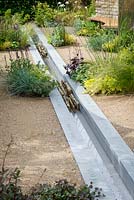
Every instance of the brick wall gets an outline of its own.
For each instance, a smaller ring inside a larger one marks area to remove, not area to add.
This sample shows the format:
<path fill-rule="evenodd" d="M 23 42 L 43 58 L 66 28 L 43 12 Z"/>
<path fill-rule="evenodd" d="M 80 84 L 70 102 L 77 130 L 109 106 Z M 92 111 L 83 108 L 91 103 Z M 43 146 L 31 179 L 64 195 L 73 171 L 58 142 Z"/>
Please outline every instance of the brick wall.
<path fill-rule="evenodd" d="M 96 15 L 107 17 L 119 18 L 118 17 L 118 0 L 96 0 Z"/>

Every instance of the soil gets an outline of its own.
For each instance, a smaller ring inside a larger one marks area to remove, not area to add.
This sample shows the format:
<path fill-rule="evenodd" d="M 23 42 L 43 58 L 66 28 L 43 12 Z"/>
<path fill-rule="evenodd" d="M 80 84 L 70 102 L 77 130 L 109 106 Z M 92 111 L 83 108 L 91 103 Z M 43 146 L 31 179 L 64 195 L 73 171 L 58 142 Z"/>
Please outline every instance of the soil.
<path fill-rule="evenodd" d="M 43 182 L 52 183 L 57 180 L 65 178 L 73 183 L 77 183 L 79 185 L 83 184 L 83 180 L 79 171 L 77 164 L 76 164 L 59 122 L 49 98 L 32 98 L 24 97 L 12 96 L 8 93 L 5 83 L 0 82 L 0 146 L 0 163 L 2 166 L 2 161 L 8 144 L 12 141 L 11 147 L 6 158 L 5 166 L 8 168 L 13 168 L 18 167 L 22 171 L 21 175 L 21 180 L 20 185 L 22 185 L 24 190 L 26 191 L 32 186 L 39 182 Z M 4 67 L 4 54 L 8 57 L 8 53 L 2 52 L 4 53 L 0 53 L 0 62 Z M 2 77 L 0 80 L 2 81 Z"/>
<path fill-rule="evenodd" d="M 113 125 L 117 130 L 126 143 L 131 149 L 132 150 L 134 150 L 134 119 L 134 96 L 132 95 L 125 95 L 127 96 L 121 95 L 113 95 L 111 96 L 94 96 L 93 98 L 104 113 L 108 118 Z M 80 51 L 80 56 L 81 56 L 86 60 L 88 61 L 93 60 L 98 56 L 98 57 L 111 56 L 111 54 L 107 53 L 94 52 L 92 51 L 87 50 L 86 46 L 87 42 L 87 38 L 82 36 L 78 37 L 76 37 L 74 33 L 74 31 L 71 27 L 69 28 L 68 26 L 67 31 L 75 36 L 79 45 L 60 47 L 56 48 L 57 51 L 61 56 L 65 62 L 65 63 L 69 63 L 71 58 L 75 57 L 78 51 L 79 53 Z M 45 28 L 45 32 L 46 34 L 46 30 Z"/>

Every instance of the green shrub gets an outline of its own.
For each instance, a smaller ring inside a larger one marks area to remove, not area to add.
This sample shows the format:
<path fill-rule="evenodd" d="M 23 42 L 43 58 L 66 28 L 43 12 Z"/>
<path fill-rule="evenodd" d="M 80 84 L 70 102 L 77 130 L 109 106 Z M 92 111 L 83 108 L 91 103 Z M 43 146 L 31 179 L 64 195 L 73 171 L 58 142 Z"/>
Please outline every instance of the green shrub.
<path fill-rule="evenodd" d="M 123 48 L 119 53 L 119 58 L 122 62 L 126 62 L 128 64 L 134 64 L 134 43 L 132 44 L 127 48 Z"/>
<path fill-rule="evenodd" d="M 5 168 L 5 164 L 7 156 L 10 150 L 10 148 L 13 143 L 12 138 L 10 142 L 8 145 L 3 159 L 1 168 L 0 173 L 0 200 L 93 200 L 98 199 L 105 196 L 103 193 L 101 188 L 95 187 L 94 188 L 93 182 L 90 182 L 90 186 L 86 185 L 80 186 L 78 187 L 74 184 L 69 183 L 66 179 L 62 179 L 58 181 L 57 181 L 53 184 L 46 184 L 48 183 L 40 184 L 38 183 L 28 191 L 28 194 L 24 194 L 22 187 L 18 185 L 18 183 L 20 176 L 20 170 L 17 168 L 13 170 Z M 27 65 L 29 65 L 28 62 Z"/>
<path fill-rule="evenodd" d="M 86 87 L 86 92 L 92 95 L 97 94 L 108 94 L 106 95 L 110 94 L 117 93 L 122 91 L 120 87 L 119 88 L 118 83 L 116 79 L 110 76 L 106 75 L 103 77 L 104 76 L 100 77 L 96 77 L 91 79 L 86 80 L 84 84 L 85 89 Z"/>
<path fill-rule="evenodd" d="M 39 2 L 35 8 L 35 22 L 37 25 L 42 27 L 47 26 L 48 23 L 54 20 L 54 10 L 51 8 L 49 6 L 45 1 L 45 3 L 41 3 Z"/>
<path fill-rule="evenodd" d="M 80 64 L 80 65 L 75 71 L 71 73 L 71 78 L 74 80 L 79 82 L 83 84 L 87 79 L 89 79 L 92 66 L 91 63 L 82 63 L 84 64 Z"/>
<path fill-rule="evenodd" d="M 106 42 L 102 44 L 102 48 L 104 51 L 111 52 L 118 52 L 120 47 L 120 40 L 119 36 L 116 36 L 113 40 Z"/>
<path fill-rule="evenodd" d="M 92 95 L 101 93 L 104 94 L 123 93 L 134 93 L 134 64 L 128 64 L 124 62 L 123 62 L 117 57 L 114 58 L 110 60 L 107 59 L 99 62 L 98 64 L 97 62 L 97 69 L 95 74 L 83 83 L 85 87 L 87 92 Z M 93 64 L 96 65 L 96 63 Z"/>
<path fill-rule="evenodd" d="M 105 196 L 102 194 L 102 190 L 98 188 L 94 188 L 93 185 L 92 181 L 90 185 L 90 186 L 85 185 L 81 187 L 77 188 L 76 187 L 74 184 L 70 184 L 68 181 L 63 179 L 58 181 L 53 185 L 49 185 L 45 184 L 44 185 L 40 185 L 38 189 L 34 188 L 33 194 L 31 194 L 32 199 L 35 200 L 39 199 L 40 200 L 77 200 L 94 200 L 98 198 L 98 200 L 100 196 Z"/>
<path fill-rule="evenodd" d="M 102 30 L 100 32 L 96 34 L 91 36 L 89 39 L 88 45 L 89 49 L 91 47 L 93 50 L 98 51 L 102 50 L 103 49 L 103 45 L 106 43 L 112 41 L 115 36 L 114 32 L 111 30 L 108 31 Z"/>
<path fill-rule="evenodd" d="M 116 37 L 107 42 L 103 44 L 103 50 L 110 52 L 118 52 L 123 49 L 126 48 L 127 48 L 133 43 L 134 39 L 134 31 L 132 30 L 126 30 L 128 31 L 123 30 L 119 32 L 119 35 L 116 35 Z"/>
<path fill-rule="evenodd" d="M 63 24 L 65 26 L 72 26 L 74 22 L 75 16 L 75 14 L 74 13 L 67 10 L 63 12 L 59 11 L 60 10 L 55 10 L 54 20 L 56 24 Z"/>
<path fill-rule="evenodd" d="M 95 36 L 90 38 L 89 41 L 89 46 L 87 47 L 91 47 L 93 50 L 97 51 L 101 51 L 102 50 L 102 46 L 105 42 L 109 41 L 109 37 L 106 35 L 101 36 L 103 35 L 97 35 Z"/>
<path fill-rule="evenodd" d="M 5 170 L 0 171 L 0 175 L 1 179 L 0 180 L 0 200 L 73 200 L 93 200 L 98 199 L 105 196 L 102 192 L 102 188 L 94 188 L 92 181 L 89 186 L 85 185 L 84 185 L 80 187 L 76 187 L 76 185 L 70 183 L 66 180 L 65 179 L 57 181 L 52 185 L 44 183 L 44 184 L 37 185 L 31 189 L 27 195 L 23 192 L 21 187 L 19 185 L 18 187 L 18 182 L 20 175 L 20 170 L 18 169 L 14 169 L 16 170 L 12 171 L 8 169 L 3 169 Z"/>
<path fill-rule="evenodd" d="M 73 36 L 67 33 L 66 34 L 65 27 L 63 25 L 59 25 L 56 27 L 55 28 L 50 38 L 50 42 L 52 45 L 57 47 L 62 46 L 74 44 L 76 42 Z"/>
<path fill-rule="evenodd" d="M 85 24 L 84 21 L 79 18 L 76 18 L 74 22 L 74 26 L 76 33 L 80 31 L 82 29 L 83 29 Z"/>
<path fill-rule="evenodd" d="M 129 47 L 134 41 L 134 30 L 123 30 L 119 32 L 119 41 L 120 49 L 119 50 L 125 47 Z"/>
<path fill-rule="evenodd" d="M 0 42 L 0 50 L 4 51 L 6 48 L 8 50 L 9 48 L 10 50 L 13 44 L 9 41 L 3 41 L 5 42 Z"/>
<path fill-rule="evenodd" d="M 39 63 L 38 65 L 34 65 L 27 59 L 18 59 L 16 60 L 11 62 L 10 70 L 9 70 L 7 78 L 8 88 L 10 92 L 14 95 L 31 96 L 48 96 L 50 92 L 55 86 L 55 81 L 48 75 L 47 70 L 45 70 L 41 69 Z"/>
<path fill-rule="evenodd" d="M 89 16 L 91 16 L 96 14 L 95 9 L 95 0 L 90 0 L 89 4 L 87 5 L 90 5 L 88 9 Z"/>
<path fill-rule="evenodd" d="M 97 94 L 110 94 L 123 93 L 121 94 L 128 93 L 134 93 L 134 45 L 133 43 L 127 48 L 122 50 L 117 54 L 108 54 L 103 57 L 98 56 L 94 54 L 95 61 L 93 61 L 89 63 L 83 63 L 79 65 L 76 69 L 76 70 L 72 71 L 71 76 L 72 79 L 81 83 L 86 88 L 86 92 L 92 95 Z"/>
<path fill-rule="evenodd" d="M 113 78 L 114 76 L 117 81 L 119 87 L 121 88 L 123 94 L 124 93 L 134 93 L 134 63 L 133 65 L 131 64 L 125 64 L 123 61 L 122 63 L 118 65 L 114 68 L 113 76 Z"/>
<path fill-rule="evenodd" d="M 12 171 L 8 169 L 2 169 L 0 172 L 0 200 L 9 200 L 7 199 L 14 200 L 24 200 L 26 199 L 26 195 L 23 195 L 23 194 L 22 190 L 20 186 L 18 186 L 18 182 L 20 175 L 20 170 L 16 168 L 16 169 Z"/>
<path fill-rule="evenodd" d="M 13 49 L 22 48 L 26 48 L 28 45 L 28 34 L 26 30 L 24 28 L 20 23 L 21 23 L 20 16 L 22 14 L 16 14 L 12 16 L 11 14 L 11 10 L 10 9 L 5 12 L 5 16 L 0 18 L 0 50 Z"/>
<path fill-rule="evenodd" d="M 97 34 L 100 30 L 99 26 L 93 22 L 88 21 L 79 19 L 78 17 L 74 22 L 74 27 L 77 35 L 86 36 L 91 36 Z"/>

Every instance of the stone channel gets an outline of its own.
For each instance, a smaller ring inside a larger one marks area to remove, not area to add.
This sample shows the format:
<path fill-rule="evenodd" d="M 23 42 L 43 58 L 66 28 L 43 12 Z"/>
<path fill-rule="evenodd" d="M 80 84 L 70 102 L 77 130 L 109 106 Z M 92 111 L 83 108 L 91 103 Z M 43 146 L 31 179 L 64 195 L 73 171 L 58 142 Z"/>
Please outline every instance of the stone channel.
<path fill-rule="evenodd" d="M 64 67 L 65 63 L 54 48 L 54 47 L 49 44 L 48 43 L 46 38 L 39 28 L 34 25 L 32 25 L 41 42 L 47 51 L 49 56 L 43 60 L 40 55 L 34 44 L 31 39 L 31 45 L 30 50 L 34 60 L 37 64 L 39 62 L 42 64 L 46 63 L 49 67 L 51 72 L 55 76 L 58 81 L 64 80 L 70 85 L 76 98 L 80 104 L 80 110 L 75 113 L 69 112 L 58 90 L 56 89 L 50 94 L 50 98 L 65 134 L 81 173 L 86 184 L 88 184 L 93 180 L 95 187 L 101 187 L 105 195 L 106 195 L 105 200 L 130 200 L 134 199 L 134 155 L 105 116 L 97 106 L 90 96 L 86 94 L 83 94 L 83 87 L 71 80 L 65 73 Z"/>

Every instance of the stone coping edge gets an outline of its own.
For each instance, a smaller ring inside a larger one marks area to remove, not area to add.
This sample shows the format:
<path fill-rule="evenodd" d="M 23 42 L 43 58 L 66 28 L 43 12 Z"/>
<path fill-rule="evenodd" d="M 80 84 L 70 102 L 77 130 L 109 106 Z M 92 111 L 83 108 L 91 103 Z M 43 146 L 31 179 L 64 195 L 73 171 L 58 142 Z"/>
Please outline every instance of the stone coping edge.
<path fill-rule="evenodd" d="M 35 26 L 34 27 L 35 30 L 38 34 L 39 38 L 47 50 L 48 52 L 49 59 L 48 60 L 48 64 L 50 58 L 51 62 L 52 64 L 53 62 L 53 67 L 57 73 L 58 74 L 60 74 L 60 80 L 62 79 L 61 78 L 68 82 L 69 85 L 71 86 L 76 97 L 79 100 L 80 104 L 80 110 L 86 120 L 91 128 L 98 139 L 99 142 L 108 156 L 126 186 L 132 197 L 134 198 L 134 155 L 133 153 L 123 140 L 119 134 L 106 117 L 102 112 L 94 101 L 88 94 L 84 94 L 84 89 L 80 84 L 75 82 L 67 75 L 65 73 L 64 67 L 65 63 L 53 46 L 47 43 L 47 40 L 43 33 L 40 30 L 40 29 Z"/>

